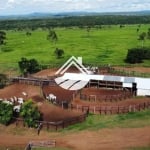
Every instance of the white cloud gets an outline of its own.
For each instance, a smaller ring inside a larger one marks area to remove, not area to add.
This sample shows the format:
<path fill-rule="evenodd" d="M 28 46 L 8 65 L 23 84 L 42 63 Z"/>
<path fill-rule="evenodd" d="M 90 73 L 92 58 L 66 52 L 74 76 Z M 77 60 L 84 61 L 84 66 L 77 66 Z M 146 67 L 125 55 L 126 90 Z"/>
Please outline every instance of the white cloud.
<path fill-rule="evenodd" d="M 127 11 L 150 10 L 150 0 L 0 0 L 0 14 L 16 14 L 36 12 L 55 12 L 74 11 L 96 11 L 100 12 L 117 11 Z"/>
<path fill-rule="evenodd" d="M 8 3 L 14 3 L 16 1 L 14 0 L 8 0 Z"/>

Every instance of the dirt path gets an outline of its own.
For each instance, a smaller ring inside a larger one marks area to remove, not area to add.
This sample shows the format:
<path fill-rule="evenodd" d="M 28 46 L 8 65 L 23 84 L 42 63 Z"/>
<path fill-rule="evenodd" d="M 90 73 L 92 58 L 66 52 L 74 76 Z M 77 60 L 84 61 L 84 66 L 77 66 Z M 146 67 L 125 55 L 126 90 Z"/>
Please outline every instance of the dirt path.
<path fill-rule="evenodd" d="M 150 132 L 150 127 L 144 127 L 142 128 L 121 128 L 107 129 L 103 129 L 96 131 L 84 131 L 73 133 L 63 133 L 51 132 L 41 131 L 40 135 L 38 137 L 36 130 L 31 129 L 27 130 L 22 133 L 18 134 L 14 134 L 5 132 L 0 132 L 0 146 L 11 147 L 17 146 L 24 147 L 31 140 L 41 140 L 56 139 L 57 146 L 60 147 L 64 147 L 69 148 L 73 150 L 98 150 L 109 149 L 114 150 L 112 149 L 119 150 L 124 148 L 133 147 L 139 147 L 150 146 L 150 137 L 149 130 Z"/>

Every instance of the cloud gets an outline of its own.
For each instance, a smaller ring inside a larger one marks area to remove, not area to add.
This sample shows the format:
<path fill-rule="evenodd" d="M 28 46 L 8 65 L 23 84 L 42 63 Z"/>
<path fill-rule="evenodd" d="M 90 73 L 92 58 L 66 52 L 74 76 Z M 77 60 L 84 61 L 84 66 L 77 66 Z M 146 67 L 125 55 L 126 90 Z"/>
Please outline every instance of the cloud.
<path fill-rule="evenodd" d="M 95 11 L 100 12 L 119 11 L 131 11 L 146 10 L 150 10 L 150 0 L 0 0 L 0 14 L 9 14 L 7 13 L 16 14 L 26 13 L 39 12 L 58 12 L 77 11 Z"/>
<path fill-rule="evenodd" d="M 14 3 L 16 1 L 14 0 L 8 0 L 8 3 Z"/>

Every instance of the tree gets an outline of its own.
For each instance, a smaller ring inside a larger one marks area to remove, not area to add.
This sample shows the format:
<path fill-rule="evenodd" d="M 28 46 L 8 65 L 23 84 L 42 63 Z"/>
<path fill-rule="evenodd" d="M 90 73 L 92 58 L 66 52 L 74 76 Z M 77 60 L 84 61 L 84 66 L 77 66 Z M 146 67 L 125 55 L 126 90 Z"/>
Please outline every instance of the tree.
<path fill-rule="evenodd" d="M 137 34 L 139 32 L 139 28 L 137 28 L 136 32 L 137 30 Z"/>
<path fill-rule="evenodd" d="M 6 44 L 5 43 L 6 37 L 6 33 L 4 31 L 0 31 L 0 45 Z"/>
<path fill-rule="evenodd" d="M 54 52 L 57 58 L 61 58 L 64 54 L 64 50 L 56 48 Z"/>
<path fill-rule="evenodd" d="M 56 32 L 53 30 L 49 30 L 49 34 L 47 36 L 47 40 L 49 40 L 55 43 L 58 39 Z"/>
<path fill-rule="evenodd" d="M 6 75 L 4 74 L 0 74 L 0 88 L 3 88 L 6 84 L 7 80 L 8 80 Z"/>
<path fill-rule="evenodd" d="M 142 32 L 139 36 L 139 40 L 143 41 L 142 42 L 142 48 L 144 45 L 144 41 L 146 37 L 146 33 L 144 32 Z"/>
<path fill-rule="evenodd" d="M 26 76 L 29 72 L 30 74 L 33 73 L 38 72 L 40 70 L 40 66 L 38 62 L 36 61 L 38 60 L 32 59 L 28 60 L 28 59 L 23 57 L 22 59 L 21 57 L 21 59 L 18 63 L 21 73 L 24 73 L 22 74 Z"/>
<path fill-rule="evenodd" d="M 27 31 L 26 34 L 27 36 L 31 36 L 33 34 L 31 32 Z"/>
<path fill-rule="evenodd" d="M 29 126 L 27 127 L 36 127 L 37 123 L 36 120 L 37 122 L 40 118 L 40 112 L 38 110 L 37 106 L 35 106 L 31 99 L 29 100 L 24 103 L 23 104 L 20 111 L 20 114 L 24 119 L 25 124 Z"/>
<path fill-rule="evenodd" d="M 6 33 L 4 31 L 0 31 L 0 46 L 5 44 L 6 37 Z M 1 51 L 1 47 L 0 49 Z"/>
<path fill-rule="evenodd" d="M 143 48 L 135 48 L 129 49 L 127 54 L 125 62 L 126 61 L 128 63 L 134 63 L 132 64 L 137 63 L 142 63 L 144 59 L 150 59 L 150 49 L 145 47 L 141 47 Z"/>
<path fill-rule="evenodd" d="M 13 106 L 9 104 L 5 103 L 1 101 L 0 102 L 0 123 L 7 125 L 11 120 L 13 116 Z"/>
<path fill-rule="evenodd" d="M 149 40 L 150 38 L 150 28 L 148 28 L 147 37 Z"/>
<path fill-rule="evenodd" d="M 91 30 L 91 26 L 87 26 L 86 28 L 88 38 Z"/>

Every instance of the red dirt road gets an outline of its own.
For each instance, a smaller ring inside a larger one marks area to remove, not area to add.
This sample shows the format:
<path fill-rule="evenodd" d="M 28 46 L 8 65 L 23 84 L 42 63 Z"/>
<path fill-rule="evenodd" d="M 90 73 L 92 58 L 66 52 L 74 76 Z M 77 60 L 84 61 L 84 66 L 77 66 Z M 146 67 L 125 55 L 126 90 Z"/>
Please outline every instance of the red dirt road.
<path fill-rule="evenodd" d="M 61 133 L 51 132 L 41 131 L 40 135 L 38 137 L 35 129 L 23 129 L 25 130 L 20 132 L 22 133 L 15 134 L 17 133 L 13 132 L 12 127 L 8 127 L 7 131 L 10 132 L 11 129 L 11 133 L 4 132 L 0 132 L 0 146 L 11 148 L 9 147 L 25 147 L 25 146 L 29 141 L 34 140 L 42 140 L 55 139 L 57 147 L 64 147 L 69 148 L 72 150 L 105 150 L 109 149 L 113 150 L 120 150 L 125 148 L 134 147 L 139 147 L 150 146 L 150 137 L 149 130 L 150 132 L 150 127 L 136 128 L 119 128 L 107 129 L 103 129 L 96 131 L 83 131 L 75 133 Z M 0 129 L 3 128 L 0 125 Z"/>

